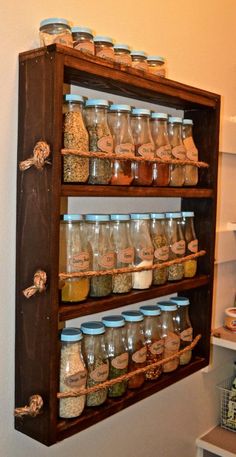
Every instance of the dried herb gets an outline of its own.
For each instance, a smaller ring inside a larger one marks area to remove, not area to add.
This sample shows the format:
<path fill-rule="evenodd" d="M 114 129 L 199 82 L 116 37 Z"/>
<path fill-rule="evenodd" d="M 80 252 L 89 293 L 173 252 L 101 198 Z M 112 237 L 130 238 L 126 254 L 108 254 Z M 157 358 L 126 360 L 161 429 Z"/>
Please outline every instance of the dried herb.
<path fill-rule="evenodd" d="M 91 279 L 90 292 L 90 296 L 95 297 L 101 297 L 109 295 L 112 291 L 112 276 L 110 275 L 105 275 L 107 276 L 102 276 L 92 277 Z"/>
<path fill-rule="evenodd" d="M 112 281 L 112 289 L 113 293 L 125 293 L 129 292 L 132 288 L 132 273 L 125 273 L 121 274 L 118 274 L 113 276 Z"/>
<path fill-rule="evenodd" d="M 110 387 L 109 386 L 108 393 L 109 397 L 117 397 L 121 396 L 126 392 L 127 388 L 127 383 L 126 381 L 122 381 L 115 384 Z M 127 368 L 123 369 L 119 369 L 112 366 L 112 363 L 110 366 L 109 379 L 113 379 L 123 375 L 127 373 Z"/>
<path fill-rule="evenodd" d="M 84 125 L 82 114 L 79 112 L 68 111 L 64 116 L 64 144 L 65 148 L 72 149 L 78 149 L 78 151 L 83 152 L 88 151 L 88 133 Z M 64 182 L 86 182 L 88 178 L 89 172 L 89 159 L 80 157 L 71 154 L 64 156 L 64 171 L 63 169 L 64 177 Z"/>

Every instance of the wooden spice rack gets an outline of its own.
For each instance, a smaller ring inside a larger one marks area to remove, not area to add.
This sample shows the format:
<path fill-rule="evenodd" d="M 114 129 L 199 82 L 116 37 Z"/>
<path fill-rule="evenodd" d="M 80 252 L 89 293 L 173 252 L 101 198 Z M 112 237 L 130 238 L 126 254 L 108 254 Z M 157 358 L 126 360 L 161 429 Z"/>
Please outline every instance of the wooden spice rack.
<path fill-rule="evenodd" d="M 26 405 L 31 394 L 40 394 L 44 401 L 43 412 L 36 417 L 16 418 L 15 425 L 18 430 L 47 445 L 51 445 L 90 426 L 111 415 L 201 369 L 209 364 L 211 314 L 214 262 L 219 122 L 220 106 L 220 96 L 176 82 L 94 57 L 90 57 L 78 51 L 57 44 L 20 54 L 18 154 L 18 163 L 30 157 L 36 142 L 42 138 L 51 146 L 51 165 L 46 165 L 41 172 L 34 167 L 23 172 L 18 170 L 16 293 L 16 406 Z M 77 197 L 81 196 L 112 197 L 181 197 L 181 210 L 195 212 L 196 230 L 201 248 L 206 250 L 208 254 L 198 260 L 198 273 L 197 277 L 119 296 L 115 295 L 101 299 L 89 299 L 83 303 L 67 306 L 60 302 L 58 288 L 60 197 Z M 200 154 L 199 160 L 207 162 L 211 167 L 199 171 L 199 182 L 196 188 L 173 188 L 79 185 L 62 184 L 62 163 L 61 159 L 62 139 L 62 96 L 65 83 L 97 90 L 183 110 L 186 117 L 194 121 L 194 138 Z M 78 419 L 64 420 L 58 419 L 58 405 L 60 349 L 58 339 L 58 322 L 174 293 L 183 293 L 191 299 L 191 318 L 195 333 L 203 335 L 195 350 L 191 363 L 170 374 L 164 374 L 157 382 L 149 382 L 136 391 L 129 391 L 123 399 L 109 400 L 102 407 L 87 409 Z M 29 286 L 37 268 L 47 272 L 48 281 L 46 291 L 27 300 L 21 291 Z"/>

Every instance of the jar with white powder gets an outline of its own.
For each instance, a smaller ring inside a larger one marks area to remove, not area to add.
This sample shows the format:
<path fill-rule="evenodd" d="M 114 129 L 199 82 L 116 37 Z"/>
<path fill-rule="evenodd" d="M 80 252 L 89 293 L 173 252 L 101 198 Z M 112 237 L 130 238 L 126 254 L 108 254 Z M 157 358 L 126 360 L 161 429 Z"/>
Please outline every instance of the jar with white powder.
<path fill-rule="evenodd" d="M 151 215 L 147 214 L 134 213 L 129 216 L 131 217 L 130 228 L 131 240 L 134 247 L 134 266 L 139 267 L 149 267 L 153 265 L 153 261 L 154 251 L 149 229 L 149 221 Z M 133 289 L 146 289 L 150 287 L 152 283 L 152 278 L 153 274 L 152 270 L 143 270 L 145 271 L 137 272 L 133 273 Z"/>

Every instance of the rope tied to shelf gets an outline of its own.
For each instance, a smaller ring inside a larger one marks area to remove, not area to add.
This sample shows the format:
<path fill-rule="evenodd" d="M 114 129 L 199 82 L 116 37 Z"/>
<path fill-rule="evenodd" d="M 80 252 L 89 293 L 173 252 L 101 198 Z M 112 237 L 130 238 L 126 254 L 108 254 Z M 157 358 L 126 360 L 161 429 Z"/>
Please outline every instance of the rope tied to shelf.
<path fill-rule="evenodd" d="M 24 171 L 28 169 L 33 166 L 35 166 L 38 170 L 42 171 L 45 164 L 51 164 L 51 162 L 47 160 L 50 154 L 50 147 L 46 141 L 41 140 L 36 143 L 34 148 L 33 151 L 33 156 L 19 163 L 19 167 L 20 171 Z"/>
<path fill-rule="evenodd" d="M 33 278 L 34 283 L 33 285 L 23 290 L 23 293 L 26 298 L 30 298 L 32 296 L 37 292 L 42 293 L 46 288 L 47 275 L 45 274 L 47 273 L 42 270 L 37 270 L 34 275 L 34 280 Z"/>
<path fill-rule="evenodd" d="M 84 388 L 77 390 L 75 389 L 70 391 L 57 393 L 57 398 L 59 399 L 73 397 L 77 397 L 82 395 L 86 395 L 97 391 L 101 389 L 107 388 L 119 382 L 126 381 L 135 376 L 139 374 L 144 373 L 159 366 L 163 365 L 171 361 L 185 353 L 193 349 L 197 344 L 201 338 L 201 334 L 198 334 L 191 343 L 183 349 L 170 356 L 156 362 L 137 369 L 128 373 L 98 384 L 88 388 Z"/>
<path fill-rule="evenodd" d="M 15 417 L 19 417 L 28 416 L 35 417 L 39 414 L 42 409 L 43 405 L 43 400 L 41 396 L 37 394 L 33 395 L 29 398 L 29 405 L 22 407 L 15 408 L 14 413 Z"/>

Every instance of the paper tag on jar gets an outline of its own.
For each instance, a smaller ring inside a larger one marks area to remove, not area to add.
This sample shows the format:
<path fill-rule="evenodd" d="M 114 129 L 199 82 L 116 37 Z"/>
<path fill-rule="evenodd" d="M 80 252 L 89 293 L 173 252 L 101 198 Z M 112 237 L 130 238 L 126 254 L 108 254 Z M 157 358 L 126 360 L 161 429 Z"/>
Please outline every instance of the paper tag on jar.
<path fill-rule="evenodd" d="M 117 254 L 117 258 L 118 262 L 130 264 L 132 264 L 134 259 L 134 250 L 132 247 L 128 247 L 128 248 L 121 250 L 119 250 Z"/>
<path fill-rule="evenodd" d="M 155 249 L 154 254 L 154 256 L 157 260 L 166 261 L 168 260 L 169 252 L 169 246 L 163 246 L 163 247 Z"/>
<path fill-rule="evenodd" d="M 147 144 L 142 144 L 142 145 L 138 147 L 138 154 L 146 159 L 153 158 L 154 156 L 154 148 L 152 143 L 145 143 Z"/>
<path fill-rule="evenodd" d="M 111 364 L 114 368 L 122 370 L 126 368 L 127 368 L 128 364 L 128 353 L 124 353 L 114 358 L 111 362 Z"/>
<path fill-rule="evenodd" d="M 99 51 L 96 50 L 96 56 L 103 58 L 108 58 L 114 60 L 114 51 L 112 47 L 105 47 L 103 48 Z"/>
<path fill-rule="evenodd" d="M 76 49 L 86 53 L 93 54 L 94 56 L 94 44 L 92 42 L 85 40 L 81 42 L 75 42 L 74 45 L 74 49 Z"/>
<path fill-rule="evenodd" d="M 160 146 L 160 147 L 156 149 L 156 156 L 162 159 L 170 159 L 171 157 L 171 150 L 170 146 L 166 145 L 162 146 Z"/>
<path fill-rule="evenodd" d="M 139 257 L 143 260 L 153 260 L 153 248 L 151 247 L 147 248 L 142 248 L 139 253 Z"/>
<path fill-rule="evenodd" d="M 186 157 L 186 153 L 185 148 L 181 145 L 177 146 L 176 146 L 172 148 L 172 152 L 173 156 L 177 159 L 184 160 Z"/>
<path fill-rule="evenodd" d="M 113 152 L 113 142 L 112 137 L 108 135 L 108 136 L 101 137 L 97 142 L 97 148 L 104 152 L 111 153 Z"/>
<path fill-rule="evenodd" d="M 176 242 L 171 245 L 171 251 L 176 254 L 180 255 L 184 255 L 185 254 L 185 250 L 186 244 L 184 240 L 180 240 L 179 242 Z"/>
<path fill-rule="evenodd" d="M 109 365 L 108 363 L 106 364 L 102 364 L 97 368 L 90 373 L 90 378 L 96 382 L 103 382 L 107 380 L 109 371 Z"/>
<path fill-rule="evenodd" d="M 188 327 L 190 328 L 186 329 L 180 333 L 180 336 L 181 340 L 191 342 L 193 339 L 193 331 L 192 327 Z"/>
<path fill-rule="evenodd" d="M 99 256 L 98 263 L 101 267 L 108 268 L 113 268 L 115 263 L 115 256 L 114 252 L 109 252 L 101 256 Z"/>
<path fill-rule="evenodd" d="M 159 340 L 157 341 L 156 341 L 149 346 L 150 352 L 154 355 L 159 355 L 163 353 L 164 347 L 164 340 Z"/>
<path fill-rule="evenodd" d="M 65 379 L 64 384 L 71 388 L 80 388 L 85 386 L 86 385 L 87 371 L 85 370 L 81 371 L 80 371 L 72 375 L 67 376 Z"/>
<path fill-rule="evenodd" d="M 83 270 L 81 271 L 87 270 L 89 269 L 90 259 L 89 253 L 85 251 L 77 254 L 74 254 L 71 258 L 69 264 L 73 267 L 74 271 L 77 270 Z"/>
<path fill-rule="evenodd" d="M 192 137 L 188 137 L 183 140 L 184 145 L 186 149 L 186 153 L 187 159 L 191 160 L 192 161 L 198 161 L 198 150 L 195 145 Z"/>
<path fill-rule="evenodd" d="M 147 353 L 147 349 L 148 348 L 144 347 L 132 354 L 132 360 L 136 363 L 144 363 L 146 361 Z"/>
<path fill-rule="evenodd" d="M 129 65 L 131 65 L 130 56 L 131 55 L 125 54 L 119 55 L 115 53 L 115 62 L 127 65 L 131 66 Z"/>
<path fill-rule="evenodd" d="M 167 336 L 166 338 L 165 336 L 164 348 L 165 346 L 165 352 L 168 351 L 169 355 L 171 355 L 177 352 L 178 352 L 180 344 L 180 339 L 178 335 L 173 332 L 169 332 Z M 166 354 L 165 355 L 166 357 Z"/>
<path fill-rule="evenodd" d="M 131 158 L 134 154 L 134 145 L 130 143 L 124 143 L 117 145 L 115 148 L 115 153 L 118 154 L 127 154 L 131 156 Z"/>
<path fill-rule="evenodd" d="M 193 241 L 189 242 L 187 246 L 189 251 L 195 253 L 198 251 L 198 239 L 194 239 L 196 240 L 191 240 Z"/>

